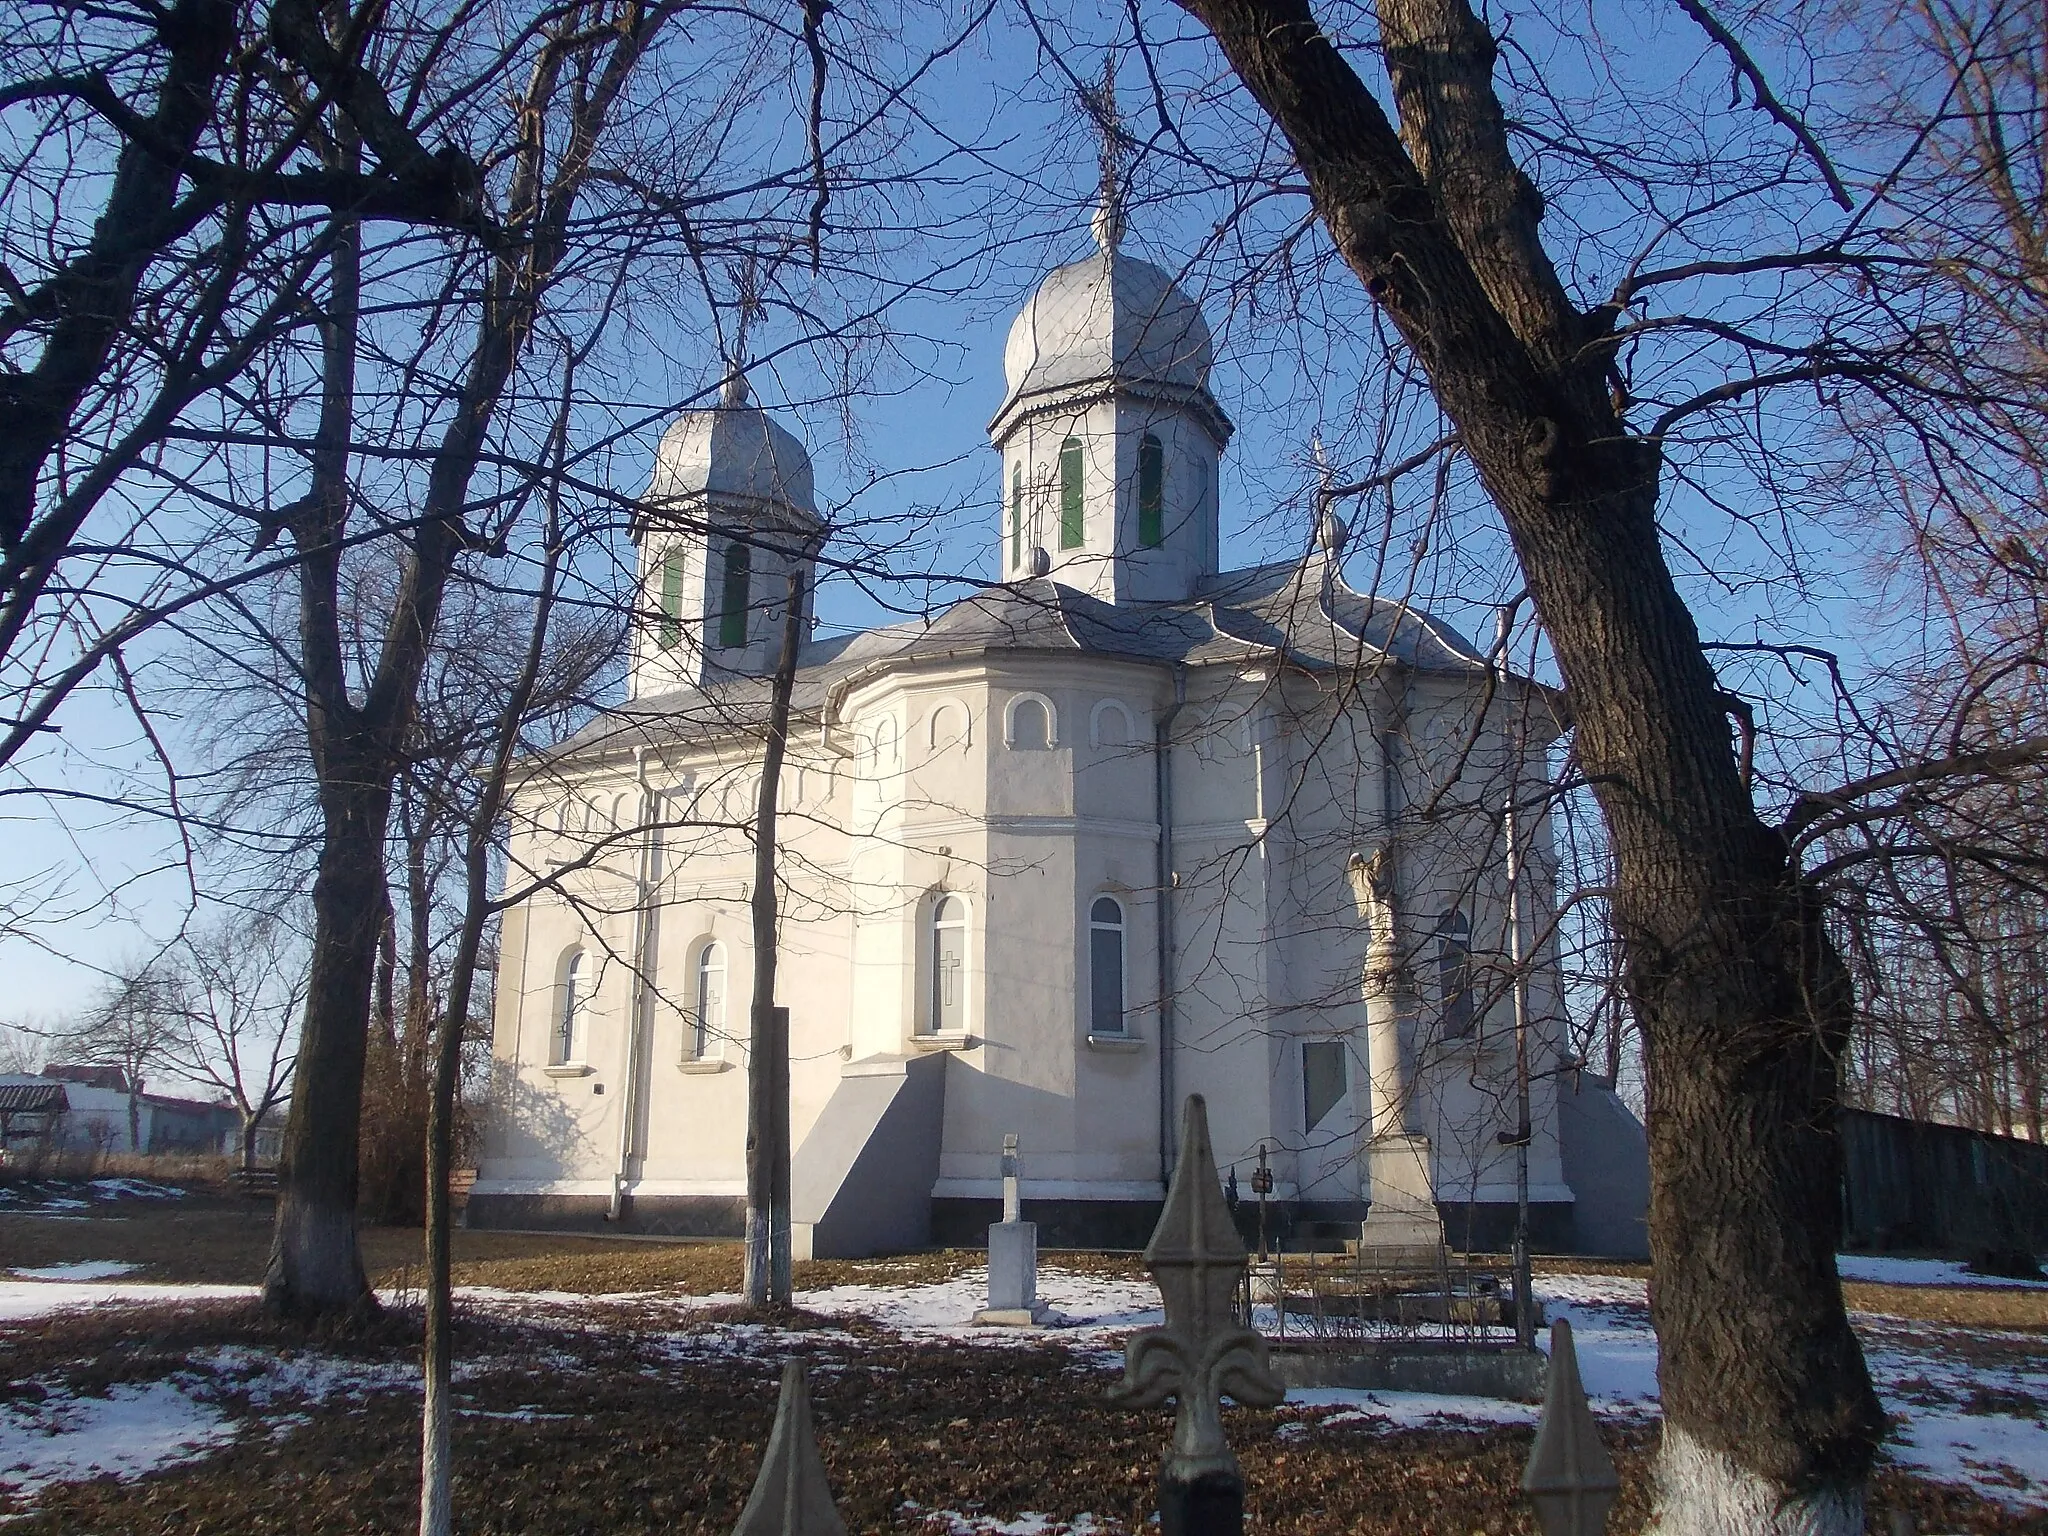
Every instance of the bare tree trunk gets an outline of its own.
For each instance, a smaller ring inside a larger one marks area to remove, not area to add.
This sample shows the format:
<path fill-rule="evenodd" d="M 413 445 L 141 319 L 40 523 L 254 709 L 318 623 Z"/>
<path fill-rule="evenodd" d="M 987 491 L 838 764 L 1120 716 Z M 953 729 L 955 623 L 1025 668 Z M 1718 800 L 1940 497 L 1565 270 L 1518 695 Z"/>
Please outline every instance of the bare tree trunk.
<path fill-rule="evenodd" d="M 427 1285 L 423 1355 L 422 1463 L 419 1536 L 448 1536 L 452 1521 L 452 1322 L 450 1169 L 455 1105 L 465 1024 L 468 1020 L 485 925 L 496 910 L 488 895 L 492 837 L 502 811 L 509 773 L 543 664 L 560 554 L 559 527 L 552 500 L 541 544 L 545 552 L 526 654 L 499 718 L 493 756 L 464 843 L 465 897 L 462 924 L 448 980 L 447 1016 L 436 1046 L 426 1139 L 426 1253 Z"/>
<path fill-rule="evenodd" d="M 754 970 L 750 1014 L 750 1068 L 746 1149 L 747 1201 L 745 1236 L 744 1298 L 750 1306 L 788 1306 L 792 1298 L 788 1014 L 775 1006 L 778 923 L 776 823 L 780 775 L 786 748 L 791 701 L 802 635 L 803 569 L 800 559 L 793 563 L 786 588 L 781 643 L 774 675 L 755 822 L 754 880 L 751 901 Z"/>
<path fill-rule="evenodd" d="M 1300 0 L 1181 0 L 1216 36 L 1234 69 L 1288 137 L 1335 245 L 1415 353 L 1506 525 L 1573 702 L 1579 757 L 1611 830 L 1629 997 L 1643 1036 L 1650 1099 L 1652 1295 L 1664 1413 L 1659 1531 L 1861 1536 L 1864 1486 L 1885 1424 L 1846 1315 L 1834 1266 L 1840 1223 L 1835 1081 L 1852 1014 L 1848 981 L 1778 830 L 1759 821 L 1739 772 L 1717 681 L 1662 553 L 1657 525 L 1658 444 L 1632 434 L 1607 395 L 1601 329 L 1574 308 L 1539 241 L 1536 192 L 1512 161 L 1491 74 L 1496 44 L 1464 0 L 1383 0 L 1379 12 L 1399 132 Z"/>

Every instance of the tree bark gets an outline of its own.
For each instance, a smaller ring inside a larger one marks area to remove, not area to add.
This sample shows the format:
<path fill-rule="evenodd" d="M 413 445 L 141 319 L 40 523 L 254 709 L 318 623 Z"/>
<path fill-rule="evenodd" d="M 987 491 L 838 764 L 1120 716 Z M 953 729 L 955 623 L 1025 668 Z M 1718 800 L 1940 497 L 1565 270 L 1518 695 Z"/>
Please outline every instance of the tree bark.
<path fill-rule="evenodd" d="M 1386 0 L 1379 9 L 1399 131 L 1298 0 L 1180 0 L 1213 31 L 1235 71 L 1288 137 L 1334 244 L 1415 353 L 1505 523 L 1572 700 L 1578 755 L 1609 825 L 1617 866 L 1616 921 L 1626 949 L 1626 988 L 1643 1033 L 1649 1086 L 1652 1288 L 1665 1419 L 1657 1529 L 1666 1532 L 1860 1533 L 1864 1487 L 1884 1423 L 1843 1305 L 1833 1262 L 1840 1226 L 1835 1083 L 1851 1015 L 1849 984 L 1781 835 L 1759 819 L 1740 776 L 1715 677 L 1662 553 L 1656 522 L 1660 460 L 1656 443 L 1633 435 L 1607 397 L 1601 327 L 1576 312 L 1538 239 L 1539 199 L 1512 161 L 1491 76 L 1495 43 L 1464 0 Z"/>
<path fill-rule="evenodd" d="M 802 631 L 802 555 L 794 550 L 787 584 L 778 660 L 771 687 L 770 709 L 754 828 L 755 854 L 751 907 L 754 971 L 751 997 L 748 1117 L 746 1144 L 747 1204 L 745 1234 L 744 1300 L 751 1306 L 788 1306 L 792 1301 L 791 1174 L 788 1013 L 775 1005 L 779 918 L 776 853 L 777 802 Z"/>

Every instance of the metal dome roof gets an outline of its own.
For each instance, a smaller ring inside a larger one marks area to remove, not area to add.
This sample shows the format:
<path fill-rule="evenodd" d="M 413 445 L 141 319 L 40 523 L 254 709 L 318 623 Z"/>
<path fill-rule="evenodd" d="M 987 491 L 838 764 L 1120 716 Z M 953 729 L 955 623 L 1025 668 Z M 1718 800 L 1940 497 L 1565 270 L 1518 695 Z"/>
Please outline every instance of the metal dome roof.
<path fill-rule="evenodd" d="M 659 445 L 647 500 L 657 502 L 708 494 L 790 506 L 816 517 L 813 471 L 808 452 L 800 440 L 760 408 L 740 403 L 684 413 L 666 430 Z"/>
<path fill-rule="evenodd" d="M 1012 324 L 1004 352 L 1009 404 L 1022 396 L 1107 381 L 1163 384 L 1190 390 L 1205 389 L 1213 360 L 1212 335 L 1198 306 L 1163 269 L 1111 248 L 1055 270 L 1046 277 Z"/>

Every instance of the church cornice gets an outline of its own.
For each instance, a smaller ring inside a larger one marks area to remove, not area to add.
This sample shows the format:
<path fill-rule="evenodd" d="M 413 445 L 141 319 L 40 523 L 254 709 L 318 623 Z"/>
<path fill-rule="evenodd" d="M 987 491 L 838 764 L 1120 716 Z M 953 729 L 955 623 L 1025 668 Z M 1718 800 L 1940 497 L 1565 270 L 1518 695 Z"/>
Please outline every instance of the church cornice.
<path fill-rule="evenodd" d="M 1206 388 L 1180 385 L 1151 378 L 1113 376 L 1025 392 L 1009 397 L 989 423 L 988 434 L 999 447 L 1025 422 L 1035 416 L 1071 411 L 1119 397 L 1153 402 L 1190 413 L 1210 436 L 1219 453 L 1226 448 L 1235 426 Z"/>

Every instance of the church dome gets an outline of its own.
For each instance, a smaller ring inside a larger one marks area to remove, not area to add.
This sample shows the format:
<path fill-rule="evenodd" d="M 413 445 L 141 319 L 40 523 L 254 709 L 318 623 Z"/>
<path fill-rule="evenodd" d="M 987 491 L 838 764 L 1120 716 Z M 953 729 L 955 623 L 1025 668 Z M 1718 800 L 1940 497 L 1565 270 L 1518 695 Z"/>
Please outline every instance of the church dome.
<path fill-rule="evenodd" d="M 784 504 L 816 517 L 812 463 L 802 442 L 763 410 L 744 403 L 734 402 L 683 414 L 663 433 L 647 498 L 656 503 L 704 494 L 767 504 Z"/>
<path fill-rule="evenodd" d="M 1009 403 L 1027 395 L 1099 382 L 1162 384 L 1190 390 L 1205 389 L 1213 359 L 1212 335 L 1197 304 L 1160 268 L 1111 248 L 1052 271 L 1043 281 L 1011 326 L 1004 354 Z"/>

